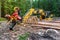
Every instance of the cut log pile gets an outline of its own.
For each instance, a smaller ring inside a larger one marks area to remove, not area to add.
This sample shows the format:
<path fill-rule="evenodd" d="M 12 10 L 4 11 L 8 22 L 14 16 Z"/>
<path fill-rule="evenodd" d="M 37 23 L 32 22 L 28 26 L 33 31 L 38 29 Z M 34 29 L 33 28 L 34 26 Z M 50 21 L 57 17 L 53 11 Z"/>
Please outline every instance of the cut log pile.
<path fill-rule="evenodd" d="M 37 18 L 37 16 L 31 16 L 27 21 L 26 23 L 28 24 L 32 24 L 29 26 L 40 28 L 46 28 L 59 29 L 60 31 L 60 18 L 53 18 L 53 20 L 52 21 L 46 20 L 48 21 L 42 20 L 42 21 Z"/>
<path fill-rule="evenodd" d="M 27 21 L 26 23 L 37 23 L 38 21 L 38 20 L 37 16 L 31 16 Z"/>
<path fill-rule="evenodd" d="M 52 29 L 56 29 L 60 30 L 60 22 L 55 21 L 57 22 L 56 23 L 54 22 L 38 22 L 37 24 L 33 24 L 31 25 L 32 27 L 41 28 L 45 28 Z"/>

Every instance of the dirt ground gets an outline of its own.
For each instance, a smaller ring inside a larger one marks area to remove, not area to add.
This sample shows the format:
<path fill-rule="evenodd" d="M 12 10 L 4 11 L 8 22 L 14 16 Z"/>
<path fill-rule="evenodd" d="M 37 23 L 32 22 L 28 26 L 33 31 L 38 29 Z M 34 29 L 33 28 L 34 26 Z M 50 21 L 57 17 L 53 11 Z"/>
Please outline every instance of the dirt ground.
<path fill-rule="evenodd" d="M 11 31 L 9 30 L 7 24 L 6 26 L 6 22 L 2 22 L 1 24 L 0 22 L 0 40 L 18 40 L 18 36 L 28 32 L 32 33 L 36 33 L 44 29 L 40 29 L 32 28 L 30 25 L 26 24 L 19 24 L 15 26 L 13 31 Z"/>
<path fill-rule="evenodd" d="M 18 36 L 28 32 L 32 33 L 36 33 L 41 31 L 42 32 L 46 31 L 46 29 L 36 29 L 36 27 L 31 27 L 31 24 L 25 24 L 21 23 L 23 24 L 19 24 L 15 26 L 13 31 L 11 31 L 9 30 L 7 24 L 6 26 L 6 22 L 1 22 L 0 25 L 0 40 L 18 40 Z M 59 31 L 60 33 L 60 30 L 58 30 Z"/>

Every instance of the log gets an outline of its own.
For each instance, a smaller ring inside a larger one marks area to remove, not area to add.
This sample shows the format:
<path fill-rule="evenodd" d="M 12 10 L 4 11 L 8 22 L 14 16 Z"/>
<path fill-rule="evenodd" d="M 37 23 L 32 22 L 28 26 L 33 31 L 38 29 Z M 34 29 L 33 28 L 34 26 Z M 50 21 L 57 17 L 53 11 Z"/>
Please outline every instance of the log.
<path fill-rule="evenodd" d="M 51 21 L 51 23 L 60 23 L 60 21 L 58 20 L 54 21 Z"/>
<path fill-rule="evenodd" d="M 33 24 L 31 25 L 32 27 L 41 28 L 45 28 L 52 29 L 56 29 L 60 30 L 60 23 L 56 23 L 46 22 L 38 22 L 37 24 Z"/>
<path fill-rule="evenodd" d="M 40 25 L 51 26 L 55 26 L 60 27 L 60 23 L 48 22 L 39 22 L 37 23 L 27 23 L 30 24 Z"/>
<path fill-rule="evenodd" d="M 43 22 L 39 22 L 36 24 L 41 25 L 52 26 L 56 26 L 60 27 L 60 23 L 55 23 Z"/>
<path fill-rule="evenodd" d="M 39 25 L 31 25 L 31 27 L 34 27 L 38 29 L 42 28 L 45 29 L 55 29 L 60 30 L 60 27 L 55 26 L 51 26 Z"/>
<path fill-rule="evenodd" d="M 60 23 L 60 21 L 55 21 L 55 23 Z"/>

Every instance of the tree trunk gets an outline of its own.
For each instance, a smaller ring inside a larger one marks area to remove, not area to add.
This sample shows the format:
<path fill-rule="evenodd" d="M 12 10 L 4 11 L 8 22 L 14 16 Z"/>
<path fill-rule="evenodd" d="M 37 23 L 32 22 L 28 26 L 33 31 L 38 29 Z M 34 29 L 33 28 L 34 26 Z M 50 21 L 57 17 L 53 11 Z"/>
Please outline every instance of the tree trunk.
<path fill-rule="evenodd" d="M 0 2 L 0 19 L 1 17 L 1 0 Z"/>
<path fill-rule="evenodd" d="M 0 8 L 0 19 L 1 17 L 1 6 Z"/>
<path fill-rule="evenodd" d="M 1 16 L 4 17 L 4 5 L 5 7 L 4 2 L 6 1 L 2 0 L 1 3 Z"/>

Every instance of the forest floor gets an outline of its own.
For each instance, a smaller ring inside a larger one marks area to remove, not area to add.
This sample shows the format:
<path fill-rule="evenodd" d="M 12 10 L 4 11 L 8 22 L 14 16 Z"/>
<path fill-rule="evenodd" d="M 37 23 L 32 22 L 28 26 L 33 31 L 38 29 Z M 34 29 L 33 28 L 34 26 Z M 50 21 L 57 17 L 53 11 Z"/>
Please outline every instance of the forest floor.
<path fill-rule="evenodd" d="M 8 28 L 6 24 L 6 22 L 2 22 L 1 24 L 0 22 L 0 40 L 18 40 L 19 35 L 20 35 L 30 32 L 31 33 L 35 33 L 41 30 L 43 29 L 37 29 L 37 30 L 31 27 L 30 25 L 26 24 L 17 25 L 15 26 L 13 31 L 10 31 Z M 23 27 L 23 25 L 24 25 L 24 26 Z"/>
<path fill-rule="evenodd" d="M 0 40 L 18 40 L 19 35 L 21 35 L 29 32 L 32 33 L 36 33 L 41 31 L 45 31 L 47 29 L 37 29 L 30 26 L 32 25 L 26 24 L 22 24 L 24 23 L 19 24 L 15 24 L 17 25 L 15 26 L 13 31 L 10 31 L 8 28 L 7 23 L 6 25 L 7 22 L 5 20 L 4 22 L 0 22 Z M 60 30 L 59 31 L 60 33 Z"/>

